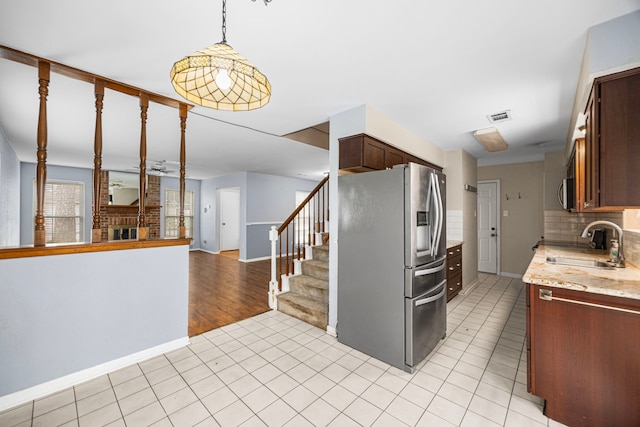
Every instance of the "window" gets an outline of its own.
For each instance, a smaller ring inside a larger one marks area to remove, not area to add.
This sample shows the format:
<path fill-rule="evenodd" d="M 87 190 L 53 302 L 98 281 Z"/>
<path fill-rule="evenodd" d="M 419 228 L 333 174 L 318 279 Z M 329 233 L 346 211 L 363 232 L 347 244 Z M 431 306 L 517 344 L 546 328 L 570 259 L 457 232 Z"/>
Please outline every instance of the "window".
<path fill-rule="evenodd" d="M 180 195 L 180 191 L 168 189 L 165 192 L 165 238 L 179 238 Z M 185 191 L 184 210 L 184 215 L 186 238 L 193 238 L 194 201 L 194 191 Z"/>
<path fill-rule="evenodd" d="M 45 219 L 46 243 L 72 243 L 84 241 L 84 184 L 80 182 L 47 181 L 45 185 L 44 206 L 43 208 Z M 37 207 L 36 196 L 36 184 L 34 181 L 34 218 L 35 216 Z"/>

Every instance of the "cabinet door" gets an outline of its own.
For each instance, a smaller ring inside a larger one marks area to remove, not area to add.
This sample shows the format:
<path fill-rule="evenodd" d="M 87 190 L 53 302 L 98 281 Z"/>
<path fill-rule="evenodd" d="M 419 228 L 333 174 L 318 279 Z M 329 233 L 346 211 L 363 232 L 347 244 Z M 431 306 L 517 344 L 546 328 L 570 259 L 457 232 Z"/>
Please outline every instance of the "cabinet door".
<path fill-rule="evenodd" d="M 585 198 L 585 138 L 581 138 L 575 141 L 573 164 L 575 204 L 574 204 L 576 212 L 581 212 L 585 210 L 584 206 Z"/>
<path fill-rule="evenodd" d="M 405 158 L 404 153 L 400 150 L 388 146 L 386 153 L 386 157 L 385 162 L 387 168 L 392 168 L 394 165 L 403 164 L 405 163 Z"/>
<path fill-rule="evenodd" d="M 368 136 L 364 136 L 363 147 L 363 166 L 375 170 L 380 170 L 385 169 L 385 156 L 386 148 L 383 144 Z"/>
<path fill-rule="evenodd" d="M 598 205 L 597 201 L 598 175 L 598 145 L 598 128 L 597 124 L 598 120 L 597 102 L 599 98 L 599 85 L 594 85 L 587 107 L 585 114 L 586 118 L 585 124 L 586 128 L 584 151 L 584 200 L 582 204 L 582 210 L 588 210 L 596 208 Z"/>
<path fill-rule="evenodd" d="M 640 190 L 638 186 L 640 179 L 640 73 L 602 82 L 600 86 L 599 125 L 599 138 L 600 154 L 599 202 L 600 206 L 611 206 L 615 207 L 630 206 L 640 206 Z"/>
<path fill-rule="evenodd" d="M 637 407 L 640 391 L 640 314 L 633 314 L 640 309 L 640 301 L 558 288 L 548 288 L 530 284 L 528 298 L 527 341 L 530 352 L 529 368 L 531 392 L 546 400 L 545 415 L 566 425 L 619 426 L 640 425 L 640 412 Z M 541 298 L 540 291 L 551 292 L 550 300 L 548 293 Z M 633 312 L 621 312 L 614 308 L 624 308 Z"/>

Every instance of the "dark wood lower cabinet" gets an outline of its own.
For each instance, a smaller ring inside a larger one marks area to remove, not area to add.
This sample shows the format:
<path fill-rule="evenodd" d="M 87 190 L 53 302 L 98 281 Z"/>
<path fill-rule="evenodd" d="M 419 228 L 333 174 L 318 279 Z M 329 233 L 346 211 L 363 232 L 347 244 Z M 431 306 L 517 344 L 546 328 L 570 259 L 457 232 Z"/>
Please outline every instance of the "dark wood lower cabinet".
<path fill-rule="evenodd" d="M 545 416 L 570 426 L 640 426 L 640 300 L 630 299 L 550 287 L 527 284 L 527 336 L 528 388 L 531 393 L 545 399 Z"/>
<path fill-rule="evenodd" d="M 449 301 L 459 293 L 462 288 L 462 245 L 458 245 L 447 249 L 447 301 Z"/>

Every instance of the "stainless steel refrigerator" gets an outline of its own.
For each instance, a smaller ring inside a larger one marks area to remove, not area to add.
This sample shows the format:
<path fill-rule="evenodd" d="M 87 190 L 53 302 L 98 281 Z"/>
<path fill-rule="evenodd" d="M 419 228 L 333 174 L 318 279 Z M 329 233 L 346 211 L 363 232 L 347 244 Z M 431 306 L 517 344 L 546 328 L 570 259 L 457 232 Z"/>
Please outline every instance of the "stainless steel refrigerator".
<path fill-rule="evenodd" d="M 440 171 L 412 163 L 385 170 L 339 176 L 338 181 L 339 198 L 338 273 L 338 321 L 337 325 L 338 341 L 405 371 L 412 372 L 446 334 L 446 244 L 445 175 Z"/>

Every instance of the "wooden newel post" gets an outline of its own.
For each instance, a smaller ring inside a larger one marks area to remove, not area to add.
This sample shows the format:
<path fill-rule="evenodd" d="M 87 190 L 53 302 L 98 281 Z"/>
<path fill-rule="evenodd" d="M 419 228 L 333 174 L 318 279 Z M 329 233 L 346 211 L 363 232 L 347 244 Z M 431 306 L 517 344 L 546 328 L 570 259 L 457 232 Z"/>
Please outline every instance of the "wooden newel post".
<path fill-rule="evenodd" d="M 94 87 L 95 98 L 96 118 L 94 141 L 94 160 L 93 183 L 93 207 L 92 230 L 91 243 L 97 243 L 102 241 L 101 216 L 100 217 L 101 201 L 101 191 L 102 181 L 101 176 L 102 154 L 102 116 L 105 81 L 96 80 Z"/>
<path fill-rule="evenodd" d="M 37 158 L 36 181 L 36 209 L 34 239 L 34 246 L 46 246 L 46 236 L 44 210 L 44 201 L 46 180 L 47 132 L 47 105 L 48 87 L 50 79 L 50 64 L 45 61 L 39 61 L 38 65 L 39 87 L 39 95 L 40 99 L 39 108 L 39 114 L 37 136 Z"/>
<path fill-rule="evenodd" d="M 139 204 L 138 227 L 137 236 L 139 240 L 144 240 L 148 239 L 149 230 L 146 224 L 145 208 L 146 190 L 146 129 L 147 113 L 149 102 L 148 96 L 141 94 L 140 97 L 141 121 L 140 157 L 139 195 Z"/>
<path fill-rule="evenodd" d="M 184 210 L 185 187 L 186 167 L 185 168 L 186 160 L 186 142 L 185 138 L 187 114 L 187 105 L 181 103 L 179 108 L 181 133 L 180 152 L 180 201 L 179 224 L 179 238 L 186 238 L 186 232 Z"/>

